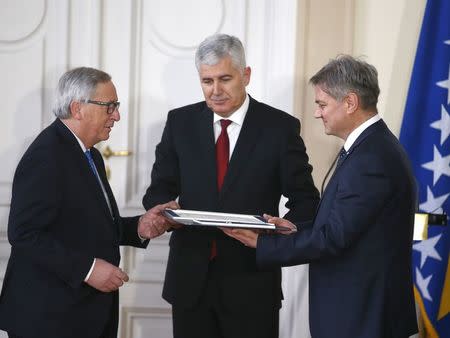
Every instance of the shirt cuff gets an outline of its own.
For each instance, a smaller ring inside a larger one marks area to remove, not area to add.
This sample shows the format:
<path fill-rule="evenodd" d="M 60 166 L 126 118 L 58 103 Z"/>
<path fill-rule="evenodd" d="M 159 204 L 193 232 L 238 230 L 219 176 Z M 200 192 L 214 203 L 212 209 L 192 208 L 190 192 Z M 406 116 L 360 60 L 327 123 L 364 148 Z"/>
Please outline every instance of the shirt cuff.
<path fill-rule="evenodd" d="M 147 239 L 140 236 L 139 232 L 138 231 L 138 230 L 137 231 L 138 238 L 141 240 L 141 243 L 144 243 Z M 139 229 L 139 223 L 140 223 L 143 216 L 142 214 L 138 220 L 138 227 L 136 228 Z"/>
<path fill-rule="evenodd" d="M 142 243 L 144 243 L 147 239 L 140 236 L 138 232 L 138 236 Z"/>
<path fill-rule="evenodd" d="M 89 271 L 84 280 L 84 282 L 88 282 L 87 281 L 92 273 L 96 260 L 96 258 L 94 258 L 94 260 Z"/>

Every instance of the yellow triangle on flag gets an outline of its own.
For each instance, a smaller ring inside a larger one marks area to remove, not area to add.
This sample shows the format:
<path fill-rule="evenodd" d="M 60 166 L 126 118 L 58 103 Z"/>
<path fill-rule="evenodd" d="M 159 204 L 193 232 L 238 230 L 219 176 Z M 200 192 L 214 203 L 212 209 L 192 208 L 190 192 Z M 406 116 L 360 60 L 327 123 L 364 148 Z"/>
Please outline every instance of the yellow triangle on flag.
<path fill-rule="evenodd" d="M 446 274 L 442 293 L 440 307 L 439 306 L 438 320 L 442 319 L 445 316 L 450 313 L 450 255 L 449 255 Z"/>

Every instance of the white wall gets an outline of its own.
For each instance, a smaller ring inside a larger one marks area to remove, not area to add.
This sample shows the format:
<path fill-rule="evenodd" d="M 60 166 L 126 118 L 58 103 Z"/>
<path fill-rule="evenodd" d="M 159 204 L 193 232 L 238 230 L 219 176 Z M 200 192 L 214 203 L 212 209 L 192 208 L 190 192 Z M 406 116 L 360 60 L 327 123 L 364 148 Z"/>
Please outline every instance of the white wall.
<path fill-rule="evenodd" d="M 398 136 L 401 124 L 417 44 L 424 12 L 426 0 L 355 0 L 355 22 L 353 52 L 355 56 L 366 55 L 367 61 L 375 66 L 379 73 L 379 82 L 381 91 L 378 108 L 380 113 L 393 132 Z"/>

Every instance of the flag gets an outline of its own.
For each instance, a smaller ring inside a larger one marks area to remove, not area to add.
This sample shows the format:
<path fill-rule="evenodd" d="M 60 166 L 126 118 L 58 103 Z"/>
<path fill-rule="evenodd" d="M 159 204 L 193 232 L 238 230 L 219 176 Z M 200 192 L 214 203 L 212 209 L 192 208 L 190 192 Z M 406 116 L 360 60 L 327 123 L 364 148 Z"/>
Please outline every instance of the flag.
<path fill-rule="evenodd" d="M 418 201 L 420 210 L 429 213 L 450 213 L 450 81 L 450 0 L 428 0 L 426 6 L 409 89 L 400 135 L 400 139 L 410 158 L 419 189 Z M 413 268 L 414 290 L 416 301 L 419 306 L 427 337 L 450 338 L 450 226 L 429 226 L 428 239 L 413 243 Z"/>
<path fill-rule="evenodd" d="M 413 267 L 414 293 L 416 301 L 419 307 L 427 337 L 433 338 L 437 337 L 444 338 L 450 338 L 450 262 L 448 255 L 450 244 L 450 239 L 448 226 L 429 225 L 428 232 L 428 239 L 420 241 L 415 241 L 413 245 Z"/>

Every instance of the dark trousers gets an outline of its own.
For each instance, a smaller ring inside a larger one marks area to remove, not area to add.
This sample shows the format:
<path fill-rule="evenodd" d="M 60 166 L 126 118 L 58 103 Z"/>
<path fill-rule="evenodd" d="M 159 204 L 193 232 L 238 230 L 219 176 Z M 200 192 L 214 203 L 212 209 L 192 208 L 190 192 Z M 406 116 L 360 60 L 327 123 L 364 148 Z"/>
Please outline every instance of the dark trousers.
<path fill-rule="evenodd" d="M 118 308 L 119 297 L 118 292 L 114 292 L 115 294 L 114 293 L 113 303 L 110 311 L 110 315 L 107 323 L 102 334 L 99 338 L 117 338 L 118 320 L 119 317 Z"/>
<path fill-rule="evenodd" d="M 118 292 L 115 292 L 114 298 L 113 299 L 113 303 L 110 310 L 110 315 L 108 321 L 105 326 L 101 335 L 99 338 L 117 338 L 118 318 L 119 314 L 118 313 L 118 303 L 119 299 L 118 296 Z M 27 338 L 25 337 L 18 336 L 9 332 L 8 333 L 8 337 L 11 338 Z"/>
<path fill-rule="evenodd" d="M 226 275 L 212 262 L 210 268 L 205 289 L 198 304 L 191 308 L 172 307 L 173 323 L 173 332 L 174 338 L 278 338 L 279 310 L 278 304 L 273 304 L 273 306 L 261 306 L 258 304 L 250 305 L 251 311 L 248 306 L 244 309 L 235 307 L 228 302 L 221 292 L 226 282 Z"/>

